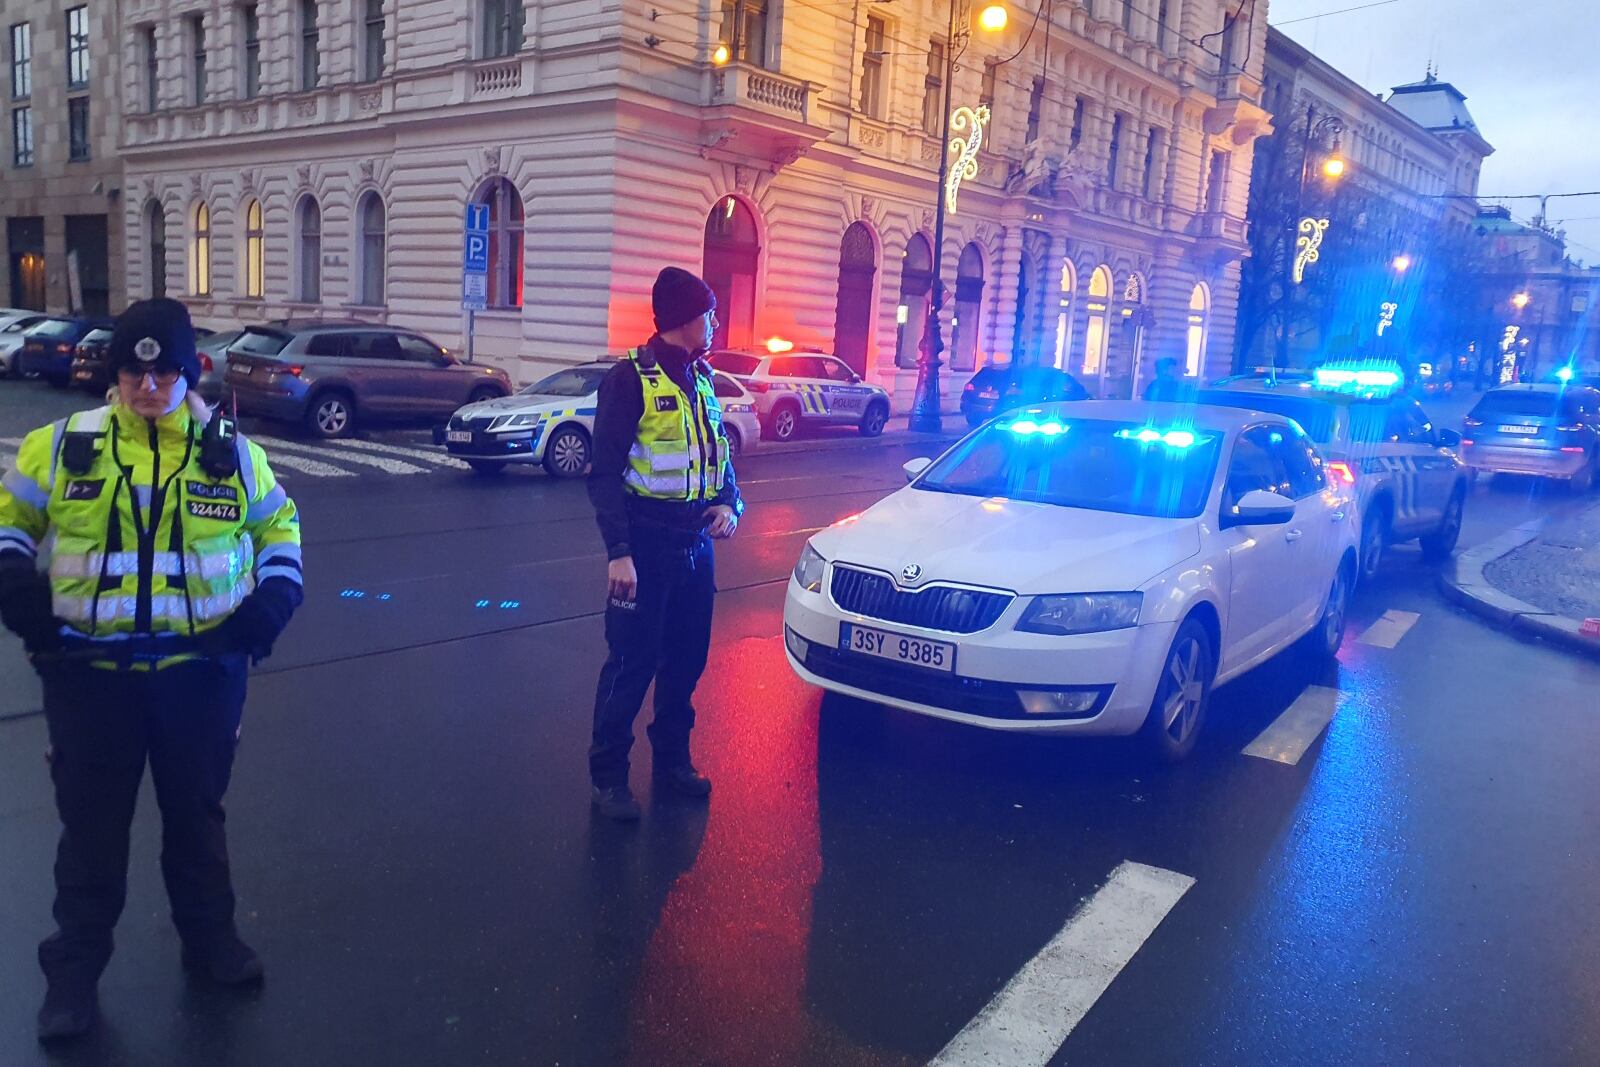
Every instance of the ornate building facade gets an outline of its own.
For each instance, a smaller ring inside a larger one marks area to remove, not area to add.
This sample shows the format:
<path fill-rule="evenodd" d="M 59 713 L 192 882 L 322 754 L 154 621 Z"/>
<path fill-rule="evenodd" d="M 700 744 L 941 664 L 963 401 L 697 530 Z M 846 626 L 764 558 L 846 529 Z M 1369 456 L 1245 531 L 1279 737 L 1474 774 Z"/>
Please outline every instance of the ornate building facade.
<path fill-rule="evenodd" d="M 992 116 L 938 253 L 946 286 L 947 392 L 979 364 L 1008 359 L 1063 365 L 1101 395 L 1128 394 L 1159 355 L 1177 356 L 1197 375 L 1229 363 L 1253 139 L 1271 128 L 1259 104 L 1267 5 L 1235 0 L 1059 0 L 1036 13 L 1014 6 L 1004 32 L 967 31 L 977 12 L 927 0 L 822 4 L 811 0 L 727 0 L 718 8 L 676 0 L 472 0 L 258 0 L 125 0 L 121 10 L 130 292 L 186 294 L 203 322 L 326 316 L 396 322 L 465 348 L 460 269 L 462 213 L 469 202 L 490 205 L 489 308 L 474 316 L 473 350 L 522 379 L 632 344 L 648 335 L 648 286 L 665 263 L 701 270 L 721 296 L 723 344 L 754 345 L 774 336 L 833 351 L 908 402 L 931 277 L 947 48 L 959 50 L 950 103 Z"/>

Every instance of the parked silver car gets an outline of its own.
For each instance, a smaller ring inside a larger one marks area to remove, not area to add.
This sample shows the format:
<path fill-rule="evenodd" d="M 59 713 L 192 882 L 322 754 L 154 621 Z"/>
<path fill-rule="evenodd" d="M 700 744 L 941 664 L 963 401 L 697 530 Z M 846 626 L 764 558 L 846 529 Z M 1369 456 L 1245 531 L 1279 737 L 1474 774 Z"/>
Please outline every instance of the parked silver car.
<path fill-rule="evenodd" d="M 0 311 L 0 377 L 10 377 L 17 374 L 17 358 L 22 346 L 25 333 L 46 318 L 42 313 L 4 309 Z"/>
<path fill-rule="evenodd" d="M 463 405 L 511 394 L 510 376 L 496 368 L 461 363 L 442 348 L 418 333 L 370 324 L 290 321 L 249 327 L 228 349 L 224 392 L 237 400 L 240 414 L 300 422 L 316 437 L 336 438 L 348 435 L 360 421 L 387 418 L 445 419 Z"/>

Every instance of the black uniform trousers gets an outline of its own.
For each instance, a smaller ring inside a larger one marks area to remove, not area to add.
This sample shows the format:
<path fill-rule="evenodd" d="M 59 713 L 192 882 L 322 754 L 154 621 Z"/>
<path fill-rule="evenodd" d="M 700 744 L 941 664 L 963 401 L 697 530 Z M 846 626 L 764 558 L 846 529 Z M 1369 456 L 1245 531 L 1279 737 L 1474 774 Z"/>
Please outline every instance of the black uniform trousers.
<path fill-rule="evenodd" d="M 604 623 L 609 655 L 599 677 L 590 760 L 591 780 L 599 788 L 627 785 L 634 724 L 653 679 L 655 684 L 654 717 L 648 731 L 656 768 L 673 768 L 690 764 L 689 740 L 695 717 L 691 697 L 707 663 L 716 590 L 712 542 L 706 534 L 687 531 L 641 529 L 636 523 L 632 554 L 639 581 L 636 599 L 630 605 L 608 600 Z"/>
<path fill-rule="evenodd" d="M 222 802 L 230 778 L 246 692 L 247 667 L 242 656 L 180 663 L 159 671 L 106 671 L 83 664 L 53 664 L 43 668 L 44 702 L 51 746 L 50 767 L 62 830 L 55 867 L 57 932 L 40 944 L 39 962 L 50 981 L 94 982 L 112 956 L 112 931 L 125 903 L 131 822 L 147 761 L 163 821 L 162 867 L 174 922 L 185 944 L 200 951 L 233 933 L 235 899 L 231 883 Z"/>

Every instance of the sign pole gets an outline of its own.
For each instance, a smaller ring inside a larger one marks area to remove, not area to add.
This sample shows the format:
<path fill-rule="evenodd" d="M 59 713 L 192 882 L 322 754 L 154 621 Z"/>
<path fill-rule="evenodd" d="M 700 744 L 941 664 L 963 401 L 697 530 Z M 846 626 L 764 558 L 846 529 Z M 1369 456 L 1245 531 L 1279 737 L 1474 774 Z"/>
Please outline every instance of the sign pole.
<path fill-rule="evenodd" d="M 466 360 L 469 365 L 474 362 L 474 330 L 475 310 L 468 307 L 467 312 Z"/>

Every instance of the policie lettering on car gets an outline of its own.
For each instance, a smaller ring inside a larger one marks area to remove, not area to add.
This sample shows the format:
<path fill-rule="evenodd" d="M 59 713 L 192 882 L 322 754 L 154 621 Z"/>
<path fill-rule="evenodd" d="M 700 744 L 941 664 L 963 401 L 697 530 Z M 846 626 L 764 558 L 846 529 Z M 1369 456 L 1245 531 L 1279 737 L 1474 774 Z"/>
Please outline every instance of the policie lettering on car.
<path fill-rule="evenodd" d="M 239 504 L 190 499 L 187 503 L 188 513 L 196 518 L 234 523 L 240 520 L 241 514 Z"/>

